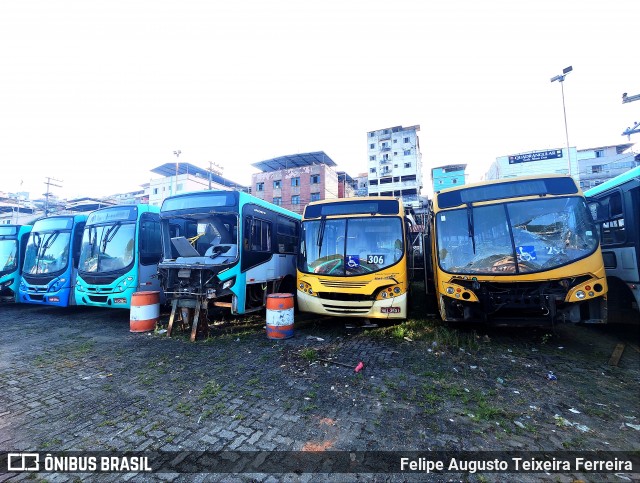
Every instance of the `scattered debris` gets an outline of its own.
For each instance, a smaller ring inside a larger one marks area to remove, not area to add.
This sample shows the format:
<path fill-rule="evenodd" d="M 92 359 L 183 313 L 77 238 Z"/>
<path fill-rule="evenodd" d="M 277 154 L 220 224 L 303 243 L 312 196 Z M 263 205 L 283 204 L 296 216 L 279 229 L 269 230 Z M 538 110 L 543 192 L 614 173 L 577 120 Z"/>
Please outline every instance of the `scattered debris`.
<path fill-rule="evenodd" d="M 569 411 L 575 414 L 581 414 L 581 412 L 573 408 L 570 408 Z"/>
<path fill-rule="evenodd" d="M 166 333 L 167 331 L 167 329 L 161 329 L 157 331 L 157 334 L 161 335 Z"/>
<path fill-rule="evenodd" d="M 626 426 L 636 430 L 636 431 L 640 431 L 640 425 L 636 425 L 629 423 L 625 423 Z"/>
<path fill-rule="evenodd" d="M 623 480 L 628 481 L 633 481 L 632 479 L 628 477 L 621 473 L 616 473 L 613 475 Z"/>
<path fill-rule="evenodd" d="M 363 362 L 359 362 L 356 366 L 354 366 L 344 363 L 327 359 L 318 358 L 317 360 L 321 362 L 323 362 L 337 365 L 354 369 L 355 372 L 358 372 L 364 368 L 364 364 Z"/>
<path fill-rule="evenodd" d="M 409 337 L 405 336 L 404 339 L 405 341 L 412 342 L 413 340 Z"/>
<path fill-rule="evenodd" d="M 557 381 L 557 377 L 552 371 L 548 371 L 547 376 L 546 374 L 546 379 L 550 381 Z"/>
<path fill-rule="evenodd" d="M 316 336 L 308 335 L 306 338 L 306 339 L 311 340 L 320 341 L 318 342 L 323 342 L 325 339 Z"/>
<path fill-rule="evenodd" d="M 514 420 L 514 424 L 520 428 L 523 429 L 525 429 L 525 425 L 521 422 L 516 420 L 515 422 Z"/>
<path fill-rule="evenodd" d="M 569 421 L 563 417 L 557 414 L 553 417 L 556 421 L 556 425 L 559 426 L 565 427 L 572 426 L 576 428 L 582 432 L 589 432 L 590 428 L 585 425 L 580 424 L 578 423 L 574 423 Z"/>
<path fill-rule="evenodd" d="M 625 348 L 625 344 L 619 343 L 618 343 L 614 349 L 614 350 L 608 363 L 609 365 L 613 366 L 617 366 Z"/>
<path fill-rule="evenodd" d="M 495 380 L 500 384 L 504 384 L 504 380 L 501 378 L 499 377 Z"/>

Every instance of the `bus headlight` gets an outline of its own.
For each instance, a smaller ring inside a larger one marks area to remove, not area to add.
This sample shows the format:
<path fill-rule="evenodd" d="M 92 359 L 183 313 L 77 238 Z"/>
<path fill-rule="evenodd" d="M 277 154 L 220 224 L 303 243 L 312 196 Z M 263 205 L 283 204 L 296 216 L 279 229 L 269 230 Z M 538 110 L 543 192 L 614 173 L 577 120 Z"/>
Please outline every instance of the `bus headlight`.
<path fill-rule="evenodd" d="M 401 285 L 392 285 L 394 286 L 386 287 L 379 292 L 378 296 L 377 294 L 376 300 L 382 300 L 394 297 L 399 296 L 403 293 L 403 289 Z"/>
<path fill-rule="evenodd" d="M 309 295 L 316 297 L 318 296 L 312 288 L 310 284 L 302 281 L 298 283 L 298 291 L 300 291 L 308 294 Z"/>
<path fill-rule="evenodd" d="M 235 283 L 235 277 L 232 277 L 232 278 L 228 280 L 223 283 L 222 288 L 223 290 L 231 288 Z"/>
<path fill-rule="evenodd" d="M 48 290 L 49 292 L 53 292 L 57 291 L 63 286 L 66 281 L 66 279 L 65 278 L 61 278 L 51 284 Z"/>
<path fill-rule="evenodd" d="M 454 290 L 455 291 L 453 287 L 450 286 L 446 288 L 446 293 L 451 295 L 454 294 Z"/>
<path fill-rule="evenodd" d="M 586 296 L 585 292 L 581 290 L 578 290 L 575 295 L 576 295 L 577 298 L 581 300 L 585 298 Z"/>

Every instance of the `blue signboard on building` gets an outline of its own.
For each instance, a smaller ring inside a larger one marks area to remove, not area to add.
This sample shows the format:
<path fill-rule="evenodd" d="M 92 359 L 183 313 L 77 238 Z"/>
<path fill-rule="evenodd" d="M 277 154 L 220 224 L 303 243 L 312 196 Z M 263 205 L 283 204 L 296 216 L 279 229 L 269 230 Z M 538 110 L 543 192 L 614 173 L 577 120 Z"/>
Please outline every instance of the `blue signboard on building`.
<path fill-rule="evenodd" d="M 515 155 L 509 156 L 509 164 L 514 164 L 526 162 L 537 161 L 541 160 L 562 158 L 563 154 L 561 149 L 555 149 L 551 150 L 548 150 Z"/>

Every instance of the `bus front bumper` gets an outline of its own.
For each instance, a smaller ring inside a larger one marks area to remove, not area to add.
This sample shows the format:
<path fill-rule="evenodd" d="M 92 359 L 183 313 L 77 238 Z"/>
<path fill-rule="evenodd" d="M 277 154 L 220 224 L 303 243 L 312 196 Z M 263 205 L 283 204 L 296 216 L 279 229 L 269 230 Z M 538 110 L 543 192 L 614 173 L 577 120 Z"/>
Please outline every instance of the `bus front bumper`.
<path fill-rule="evenodd" d="M 407 316 L 407 294 L 405 293 L 398 296 L 382 300 L 368 301 L 345 301 L 316 297 L 298 290 L 297 293 L 297 300 L 299 311 L 314 313 L 329 316 L 354 317 L 378 319 L 405 319 Z"/>

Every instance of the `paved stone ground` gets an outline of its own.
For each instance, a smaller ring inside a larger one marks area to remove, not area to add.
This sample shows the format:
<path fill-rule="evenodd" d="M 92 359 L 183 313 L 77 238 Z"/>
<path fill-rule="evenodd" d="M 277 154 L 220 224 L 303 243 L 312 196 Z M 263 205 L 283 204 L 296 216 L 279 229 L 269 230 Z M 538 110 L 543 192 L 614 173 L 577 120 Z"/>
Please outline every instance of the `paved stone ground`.
<path fill-rule="evenodd" d="M 638 328 L 563 326 L 554 331 L 533 329 L 446 328 L 433 323 L 424 325 L 418 341 L 407 325 L 370 330 L 345 330 L 343 320 L 306 321 L 298 327 L 294 338 L 282 341 L 267 340 L 262 317 L 254 317 L 214 329 L 208 339 L 189 344 L 185 334 L 170 338 L 156 333 L 130 334 L 128 312 L 76 307 L 65 309 L 25 305 L 0 305 L 0 451 L 96 451 L 341 450 L 358 451 L 601 450 L 640 451 L 640 356 Z M 125 475 L 132 481 L 160 479 L 171 481 L 397 481 L 429 479 L 422 475 L 278 474 Z M 73 475 L 40 473 L 37 479 L 47 481 L 89 480 L 120 481 L 124 475 Z M 435 475 L 432 480 L 509 481 L 507 475 Z M 520 481 L 574 481 L 575 474 L 519 476 Z M 606 364 L 617 342 L 628 344 L 617 368 Z M 323 362 L 317 358 L 366 366 L 359 373 L 340 365 Z M 590 476 L 587 481 L 609 480 L 609 475 Z M 0 479 L 20 480 L 28 477 L 8 474 Z M 554 371 L 557 381 L 546 380 L 547 371 Z"/>

